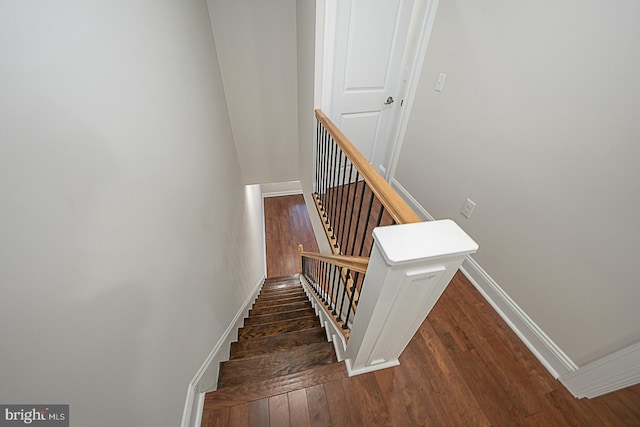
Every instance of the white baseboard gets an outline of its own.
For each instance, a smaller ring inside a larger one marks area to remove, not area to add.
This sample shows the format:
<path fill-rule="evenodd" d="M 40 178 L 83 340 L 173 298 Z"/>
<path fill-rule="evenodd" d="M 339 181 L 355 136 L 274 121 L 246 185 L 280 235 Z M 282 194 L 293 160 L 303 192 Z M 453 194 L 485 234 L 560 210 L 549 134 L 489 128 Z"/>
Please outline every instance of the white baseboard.
<path fill-rule="evenodd" d="M 262 196 L 265 197 L 275 197 L 291 195 L 303 194 L 303 193 L 300 181 L 292 181 L 290 182 L 271 183 L 265 184 L 260 184 Z"/>
<path fill-rule="evenodd" d="M 480 266 L 472 257 L 467 257 L 462 266 L 461 270 L 489 303 L 552 375 L 557 379 L 577 398 L 591 398 L 640 383 L 640 343 L 636 343 L 581 367 L 576 365 Z M 434 220 L 433 216 L 393 177 L 390 184 L 420 216 L 427 220 Z"/>
<path fill-rule="evenodd" d="M 188 387 L 181 425 L 181 427 L 200 427 L 201 415 L 205 392 L 216 390 L 220 362 L 228 360 L 231 344 L 236 338 L 235 332 L 240 328 L 259 292 L 265 280 L 265 276 L 263 276 L 245 300 L 233 319 L 204 362 L 190 383 Z"/>
<path fill-rule="evenodd" d="M 555 378 L 576 371 L 578 367 L 573 362 L 544 332 L 478 264 L 472 257 L 468 256 L 462 264 L 461 270 L 476 288 L 529 349 Z"/>
<path fill-rule="evenodd" d="M 396 359 L 377 364 L 367 366 L 363 368 L 357 369 L 352 368 L 350 359 L 345 359 L 345 365 L 349 377 L 377 371 L 383 369 L 393 367 L 401 365 L 398 359 Z"/>
<path fill-rule="evenodd" d="M 592 398 L 630 386 L 640 383 L 640 341 L 609 355 L 580 367 L 578 371 L 560 376 L 560 381 L 573 395 L 579 398 Z"/>

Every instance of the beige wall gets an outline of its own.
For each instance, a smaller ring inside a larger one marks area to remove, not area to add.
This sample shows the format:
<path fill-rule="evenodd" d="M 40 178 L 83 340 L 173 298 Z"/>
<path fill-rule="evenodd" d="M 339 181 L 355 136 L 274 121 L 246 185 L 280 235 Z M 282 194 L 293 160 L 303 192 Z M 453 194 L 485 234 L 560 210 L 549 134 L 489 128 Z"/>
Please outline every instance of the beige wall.
<path fill-rule="evenodd" d="M 0 403 L 69 403 L 73 426 L 176 426 L 180 422 L 188 384 L 264 272 L 260 188 L 244 187 L 233 143 L 206 5 L 203 1 L 32 1 L 0 1 L 0 234 Z"/>
<path fill-rule="evenodd" d="M 397 180 L 436 218 L 454 218 L 481 246 L 474 258 L 578 366 L 640 340 L 640 287 L 635 273 L 640 235 L 637 214 L 640 209 L 640 121 L 638 117 L 640 94 L 640 58 L 638 54 L 640 3 L 631 1 L 595 2 L 570 1 L 556 2 L 441 0 L 396 174 Z M 459 213 L 466 196 L 478 203 L 470 221 Z M 443 93 L 433 90 L 440 72 L 448 74 Z"/>
<path fill-rule="evenodd" d="M 246 184 L 292 181 L 299 180 L 298 162 L 296 26 L 296 0 L 207 0 L 214 33 L 233 133 L 244 179 Z"/>

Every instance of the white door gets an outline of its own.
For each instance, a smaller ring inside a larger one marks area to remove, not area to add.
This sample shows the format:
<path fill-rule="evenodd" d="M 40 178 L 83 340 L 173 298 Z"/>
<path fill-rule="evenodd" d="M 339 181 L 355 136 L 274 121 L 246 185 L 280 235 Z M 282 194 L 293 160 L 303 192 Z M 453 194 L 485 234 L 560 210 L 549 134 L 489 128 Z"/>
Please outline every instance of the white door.
<path fill-rule="evenodd" d="M 332 64 L 329 117 L 354 144 L 376 169 L 384 173 L 391 152 L 393 122 L 402 100 L 400 71 L 413 8 L 414 0 L 337 0 L 335 6 L 335 26 Z"/>

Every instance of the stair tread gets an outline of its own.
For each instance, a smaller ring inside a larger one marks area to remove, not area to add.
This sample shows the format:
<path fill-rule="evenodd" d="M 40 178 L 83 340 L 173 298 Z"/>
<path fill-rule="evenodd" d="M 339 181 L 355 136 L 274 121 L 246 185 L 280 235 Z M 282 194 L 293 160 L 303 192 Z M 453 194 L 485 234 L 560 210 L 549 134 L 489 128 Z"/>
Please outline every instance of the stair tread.
<path fill-rule="evenodd" d="M 265 283 L 272 283 L 282 281 L 295 280 L 299 280 L 299 274 L 295 273 L 297 274 L 283 275 L 285 276 L 270 277 L 265 279 Z"/>
<path fill-rule="evenodd" d="M 252 325 L 243 327 L 238 330 L 238 340 L 244 340 L 253 338 L 279 334 L 285 332 L 290 332 L 309 328 L 320 324 L 318 317 L 314 316 L 313 318 L 308 318 L 292 319 L 274 322 L 266 324 Z"/>
<path fill-rule="evenodd" d="M 305 295 L 300 295 L 302 296 L 297 296 L 278 299 L 271 299 L 261 300 L 259 297 L 254 304 L 253 307 L 257 307 L 272 306 L 287 304 L 298 302 L 308 301 L 308 297 Z"/>
<path fill-rule="evenodd" d="M 307 309 L 302 309 L 270 314 L 250 316 L 244 320 L 244 326 L 272 323 L 278 321 L 295 319 L 309 317 L 316 317 L 315 311 L 311 308 L 305 308 Z"/>
<path fill-rule="evenodd" d="M 299 372 L 315 366 L 333 363 L 337 361 L 331 343 L 327 342 L 310 344 L 254 357 L 229 360 L 221 363 L 218 381 L 219 388 L 254 382 Z"/>
<path fill-rule="evenodd" d="M 270 306 L 263 306 L 256 308 L 252 308 L 249 312 L 249 316 L 254 316 L 274 313 L 283 312 L 301 309 L 307 308 L 311 307 L 311 303 L 307 300 L 307 301 L 285 304 Z"/>
<path fill-rule="evenodd" d="M 234 359 L 259 355 L 307 344 L 319 342 L 327 342 L 325 330 L 319 324 L 312 328 L 270 336 L 256 338 L 249 340 L 238 341 L 231 343 L 230 355 L 230 359 Z"/>
<path fill-rule="evenodd" d="M 287 296 L 291 296 L 306 295 L 302 288 L 295 288 L 290 290 L 271 290 L 261 291 L 257 298 L 263 299 L 282 298 L 286 298 Z"/>
<path fill-rule="evenodd" d="M 299 277 L 290 279 L 273 281 L 270 281 L 268 278 L 263 284 L 263 289 L 272 289 L 274 290 L 279 289 L 294 288 L 300 285 L 300 281 Z"/>
<path fill-rule="evenodd" d="M 348 376 L 345 365 L 342 362 L 318 366 L 302 371 L 274 378 L 259 381 L 252 383 L 244 384 L 222 388 L 215 391 L 206 393 L 205 398 L 205 411 L 213 411 L 243 403 L 261 399 L 333 381 L 342 379 Z"/>

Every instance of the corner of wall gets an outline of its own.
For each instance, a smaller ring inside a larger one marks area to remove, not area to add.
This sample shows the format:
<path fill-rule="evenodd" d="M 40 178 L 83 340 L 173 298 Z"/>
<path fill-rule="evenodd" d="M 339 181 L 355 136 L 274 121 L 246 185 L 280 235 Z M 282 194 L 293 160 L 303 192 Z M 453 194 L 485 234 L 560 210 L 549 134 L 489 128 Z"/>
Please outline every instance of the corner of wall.
<path fill-rule="evenodd" d="M 559 380 L 576 398 L 592 398 L 640 383 L 640 342 L 639 342 L 580 367 L 577 371 L 560 376 Z"/>

